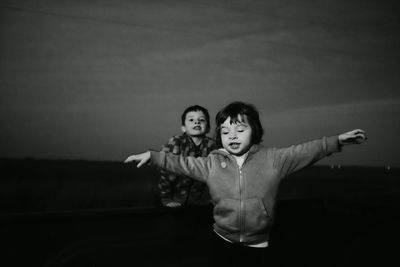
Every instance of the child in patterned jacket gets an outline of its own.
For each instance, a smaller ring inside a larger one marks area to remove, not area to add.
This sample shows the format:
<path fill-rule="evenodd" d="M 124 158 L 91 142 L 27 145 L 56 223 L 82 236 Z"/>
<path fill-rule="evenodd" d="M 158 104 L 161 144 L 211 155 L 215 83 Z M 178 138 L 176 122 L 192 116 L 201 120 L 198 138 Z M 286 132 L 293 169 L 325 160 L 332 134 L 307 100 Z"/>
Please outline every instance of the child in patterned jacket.
<path fill-rule="evenodd" d="M 206 135 L 210 129 L 210 117 L 207 109 L 198 105 L 194 105 L 186 108 L 181 116 L 181 128 L 182 134 L 171 137 L 168 142 L 162 147 L 161 151 L 178 155 L 186 156 L 203 157 L 207 156 L 210 152 L 216 148 L 215 142 Z M 158 185 L 160 196 L 162 206 L 172 208 L 184 207 L 193 205 L 200 206 L 210 204 L 210 198 L 208 193 L 208 189 L 205 183 L 194 180 L 188 177 L 176 175 L 161 169 L 161 176 Z"/>

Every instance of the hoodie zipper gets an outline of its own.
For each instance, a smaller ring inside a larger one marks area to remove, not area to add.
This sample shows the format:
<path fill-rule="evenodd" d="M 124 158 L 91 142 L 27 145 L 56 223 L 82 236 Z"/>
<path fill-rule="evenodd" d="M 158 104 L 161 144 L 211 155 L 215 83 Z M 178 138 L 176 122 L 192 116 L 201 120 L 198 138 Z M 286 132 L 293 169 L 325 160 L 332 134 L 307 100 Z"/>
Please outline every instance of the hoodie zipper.
<path fill-rule="evenodd" d="M 244 211 L 244 204 L 242 194 L 243 196 L 243 179 L 244 181 L 242 169 L 248 158 L 248 155 L 247 155 L 240 167 L 237 163 L 239 173 L 239 206 L 239 226 L 240 230 L 239 237 L 239 242 L 242 243 L 244 239 L 244 227 L 245 223 L 244 216 L 245 218 Z M 235 158 L 234 161 L 234 162 L 238 163 L 237 162 Z"/>
<path fill-rule="evenodd" d="M 240 205 L 239 214 L 240 232 L 239 242 L 243 242 L 244 223 L 244 221 L 243 216 L 244 218 L 243 211 L 244 211 L 243 206 L 242 192 L 243 188 L 243 180 L 242 167 L 239 167 L 239 197 Z"/>

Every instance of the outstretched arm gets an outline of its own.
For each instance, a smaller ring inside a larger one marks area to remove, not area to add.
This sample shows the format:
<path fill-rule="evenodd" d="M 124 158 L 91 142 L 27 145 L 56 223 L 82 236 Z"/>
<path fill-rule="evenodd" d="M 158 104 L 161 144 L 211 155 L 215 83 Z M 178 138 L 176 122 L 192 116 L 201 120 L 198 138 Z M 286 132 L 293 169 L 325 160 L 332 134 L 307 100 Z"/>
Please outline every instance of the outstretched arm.
<path fill-rule="evenodd" d="M 339 144 L 342 145 L 360 144 L 364 141 L 368 139 L 367 138 L 364 130 L 360 129 L 356 129 L 339 135 L 338 138 Z"/>
<path fill-rule="evenodd" d="M 146 152 L 139 154 L 129 156 L 124 162 L 125 163 L 129 163 L 134 162 L 132 161 L 138 162 L 137 167 L 137 168 L 141 168 L 140 167 L 148 162 L 149 162 L 150 158 L 151 158 L 150 151 L 146 151 Z"/>
<path fill-rule="evenodd" d="M 325 157 L 335 152 L 339 152 L 342 145 L 360 144 L 367 139 L 364 131 L 360 129 L 356 129 L 336 136 L 326 137 L 286 148 L 276 150 L 274 164 L 277 168 L 281 170 L 282 178 L 288 174 L 308 166 Z"/>
<path fill-rule="evenodd" d="M 171 153 L 160 152 L 154 151 L 148 151 L 143 153 L 129 156 L 124 162 L 127 163 L 135 162 L 139 162 L 137 165 L 138 168 L 147 163 L 151 163 L 152 165 L 168 171 L 175 174 L 187 176 L 192 178 L 203 182 L 207 179 L 210 166 L 207 158 L 200 157 L 196 158 L 192 156 L 185 157 L 181 155 L 174 155 Z"/>

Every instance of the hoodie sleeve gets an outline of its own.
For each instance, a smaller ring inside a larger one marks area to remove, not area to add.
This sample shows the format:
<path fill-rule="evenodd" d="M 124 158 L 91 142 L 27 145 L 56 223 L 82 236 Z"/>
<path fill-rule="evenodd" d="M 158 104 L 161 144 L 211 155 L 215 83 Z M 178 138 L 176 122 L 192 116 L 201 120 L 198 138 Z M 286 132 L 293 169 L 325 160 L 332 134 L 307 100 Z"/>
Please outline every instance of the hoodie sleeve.
<path fill-rule="evenodd" d="M 330 155 L 335 152 L 339 152 L 340 148 L 338 140 L 338 136 L 333 136 L 329 137 L 325 137 L 312 141 L 297 145 L 294 145 L 287 148 L 283 148 L 275 150 L 274 159 L 274 167 L 280 171 L 281 178 L 291 173 L 313 164 L 319 160 L 325 157 Z"/>
<path fill-rule="evenodd" d="M 171 153 L 152 151 L 150 151 L 151 155 L 151 165 L 152 165 L 172 173 L 179 175 L 187 176 L 202 182 L 205 182 L 208 178 L 210 167 L 210 161 L 208 157 L 195 157 L 189 156 L 175 155 Z"/>

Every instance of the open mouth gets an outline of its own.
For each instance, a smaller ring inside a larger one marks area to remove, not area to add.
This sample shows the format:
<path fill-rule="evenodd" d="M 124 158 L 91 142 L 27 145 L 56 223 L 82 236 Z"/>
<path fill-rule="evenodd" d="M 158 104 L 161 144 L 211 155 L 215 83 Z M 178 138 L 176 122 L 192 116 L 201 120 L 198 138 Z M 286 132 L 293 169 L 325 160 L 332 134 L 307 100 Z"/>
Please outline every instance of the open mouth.
<path fill-rule="evenodd" d="M 201 127 L 200 126 L 197 126 L 193 127 L 193 130 L 201 130 Z"/>
<path fill-rule="evenodd" d="M 231 143 L 230 142 L 229 147 L 233 149 L 238 149 L 240 145 L 240 143 Z"/>

